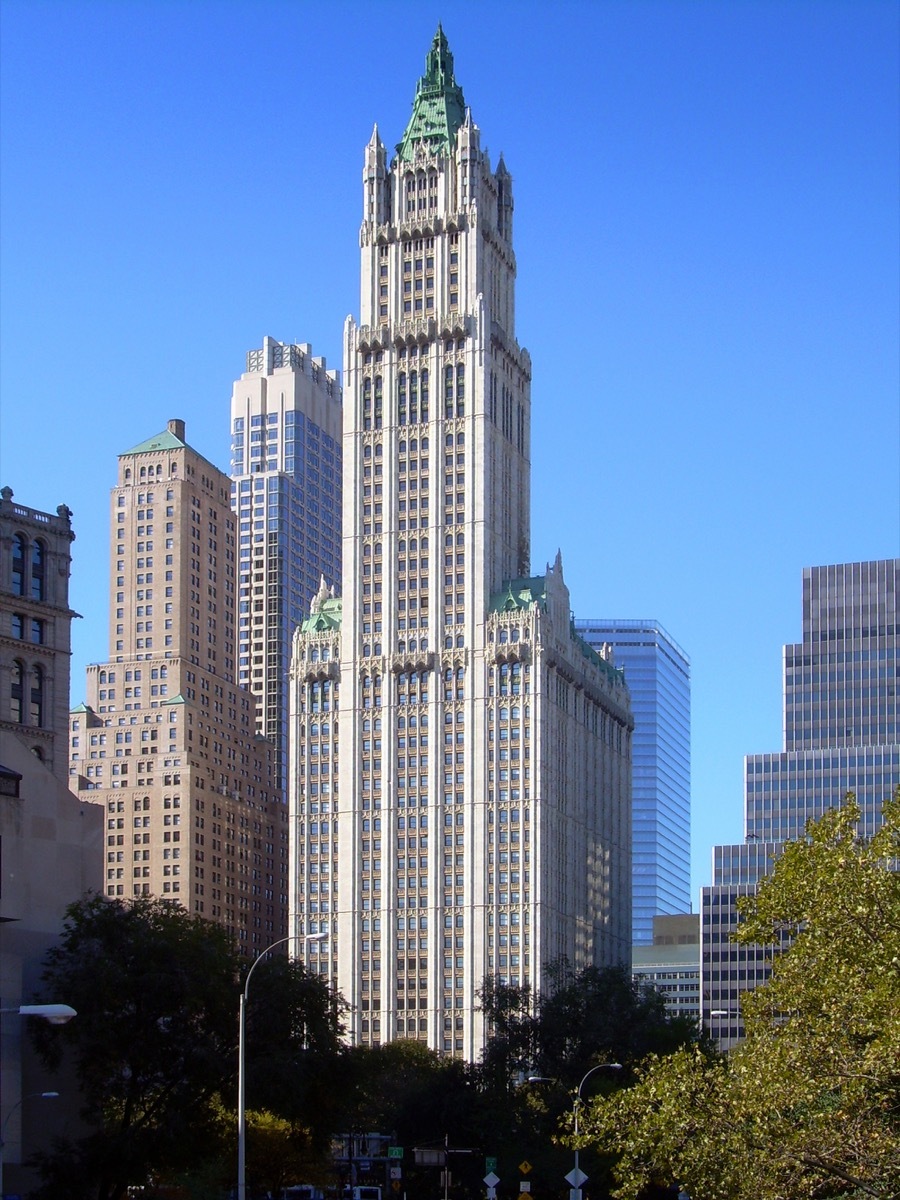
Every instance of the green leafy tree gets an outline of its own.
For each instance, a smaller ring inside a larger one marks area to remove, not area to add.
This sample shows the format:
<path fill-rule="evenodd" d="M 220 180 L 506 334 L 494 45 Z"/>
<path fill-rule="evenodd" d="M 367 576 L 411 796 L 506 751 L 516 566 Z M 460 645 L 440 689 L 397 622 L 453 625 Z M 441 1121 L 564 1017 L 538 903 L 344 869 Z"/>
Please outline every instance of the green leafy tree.
<path fill-rule="evenodd" d="M 557 1079 L 566 1090 L 574 1089 L 591 1066 L 604 1061 L 634 1063 L 653 1051 L 662 1055 L 697 1039 L 694 1023 L 668 1015 L 663 996 L 651 986 L 634 981 L 625 966 L 574 970 L 563 960 L 546 968 L 547 984 L 543 991 L 500 983 L 495 977 L 486 979 L 480 992 L 480 1005 L 492 1028 L 482 1059 L 486 1076 L 497 1082 L 509 1081 L 518 1076 L 538 1075 Z"/>
<path fill-rule="evenodd" d="M 221 1087 L 234 1044 L 238 962 L 226 931 L 196 919 L 179 906 L 146 897 L 125 905 L 97 896 L 70 905 L 60 943 L 49 952 L 42 978 L 47 996 L 65 996 L 79 1016 L 63 1027 L 38 1026 L 32 1031 L 39 1051 L 49 1066 L 72 1057 L 84 1104 L 83 1117 L 93 1132 L 77 1143 L 61 1143 L 41 1165 L 47 1185 L 42 1194 L 48 1197 L 94 1197 L 98 1200 L 120 1200 L 130 1184 L 145 1183 L 157 1168 L 178 1169 L 202 1157 L 202 1146 L 217 1141 L 211 1101 Z"/>
<path fill-rule="evenodd" d="M 564 959 L 546 970 L 547 985 L 543 991 L 503 984 L 495 978 L 485 979 L 479 998 L 492 1032 L 481 1060 L 483 1086 L 490 1101 L 488 1121 L 500 1159 L 499 1172 L 506 1179 L 519 1177 L 518 1164 L 526 1158 L 533 1166 L 528 1176 L 535 1194 L 561 1195 L 569 1191 L 563 1175 L 572 1168 L 571 1149 L 559 1143 L 560 1124 L 573 1113 L 573 1095 L 587 1072 L 599 1063 L 622 1063 L 624 1070 L 594 1073 L 584 1095 L 608 1094 L 628 1079 L 632 1067 L 650 1053 L 667 1054 L 698 1039 L 694 1023 L 669 1016 L 662 995 L 650 986 L 633 981 L 625 967 L 588 968 L 575 972 Z M 591 1196 L 603 1195 L 611 1159 L 595 1153 L 585 1144 L 582 1165 L 591 1178 Z M 541 1080 L 529 1085 L 529 1077 Z"/>
<path fill-rule="evenodd" d="M 49 1064 L 71 1059 L 80 1086 L 87 1137 L 59 1144 L 40 1165 L 47 1183 L 42 1195 L 53 1200 L 120 1200 L 130 1185 L 179 1184 L 192 1197 L 216 1179 L 222 1186 L 233 1180 L 236 1163 L 236 1084 L 239 993 L 250 964 L 239 956 L 228 932 L 171 903 L 147 897 L 124 903 L 93 896 L 70 907 L 61 940 L 48 954 L 43 979 L 46 996 L 65 996 L 79 1016 L 64 1027 L 41 1025 L 33 1031 L 38 1049 Z M 318 978 L 281 955 L 261 962 L 253 977 L 247 1020 L 248 1175 L 265 1161 L 315 1162 L 326 1156 L 336 1108 L 331 1066 L 340 1060 L 341 1003 Z M 273 1148 L 279 1138 L 283 1144 L 277 1156 Z"/>
<path fill-rule="evenodd" d="M 724 1059 L 690 1050 L 645 1064 L 634 1087 L 592 1107 L 581 1127 L 598 1145 L 619 1155 L 617 1196 L 631 1197 L 655 1170 L 686 1184 L 692 1196 L 713 1200 L 817 1200 L 828 1197 L 900 1197 L 900 874 L 900 794 L 884 806 L 882 828 L 868 841 L 858 836 L 859 809 L 853 800 L 808 825 L 806 838 L 788 845 L 757 893 L 743 904 L 738 941 L 788 947 L 774 957 L 771 980 L 744 1001 L 746 1040 Z"/>

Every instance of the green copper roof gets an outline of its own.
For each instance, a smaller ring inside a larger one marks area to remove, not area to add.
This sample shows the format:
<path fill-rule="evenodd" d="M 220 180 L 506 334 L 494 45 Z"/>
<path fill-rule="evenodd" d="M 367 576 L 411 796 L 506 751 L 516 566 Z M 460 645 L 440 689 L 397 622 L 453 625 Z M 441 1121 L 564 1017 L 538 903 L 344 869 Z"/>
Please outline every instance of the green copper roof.
<path fill-rule="evenodd" d="M 490 610 L 499 612 L 526 609 L 535 603 L 544 605 L 546 598 L 546 576 L 539 576 L 509 581 L 505 590 L 492 595 L 490 602 Z"/>
<path fill-rule="evenodd" d="M 426 70 L 417 85 L 412 114 L 396 153 L 402 161 L 412 161 L 416 144 L 424 141 L 432 153 L 452 151 L 455 146 L 457 132 L 465 119 L 465 105 L 462 90 L 455 82 L 453 71 L 453 57 L 440 24 L 426 59 Z"/>
<path fill-rule="evenodd" d="M 186 444 L 167 429 L 161 433 L 124 452 L 122 456 L 185 448 Z"/>
<path fill-rule="evenodd" d="M 341 626 L 342 610 L 342 600 L 338 597 L 330 597 L 322 603 L 320 607 L 312 611 L 309 617 L 304 620 L 299 627 L 303 633 L 315 632 L 322 632 L 339 630 Z"/>

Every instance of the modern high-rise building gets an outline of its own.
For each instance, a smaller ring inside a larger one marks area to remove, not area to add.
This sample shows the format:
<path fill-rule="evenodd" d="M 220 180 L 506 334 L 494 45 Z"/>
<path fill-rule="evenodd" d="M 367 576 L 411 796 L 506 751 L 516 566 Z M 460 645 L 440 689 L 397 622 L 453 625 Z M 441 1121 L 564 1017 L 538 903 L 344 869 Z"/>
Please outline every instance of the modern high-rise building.
<path fill-rule="evenodd" d="M 745 760 L 745 843 L 713 848 L 713 886 L 703 889 L 701 913 L 703 1023 L 726 1049 L 744 1035 L 739 1011 L 741 994 L 767 979 L 772 948 L 731 945 L 729 935 L 739 923 L 735 903 L 739 896 L 751 894 L 787 841 L 803 837 L 807 821 L 842 803 L 848 791 L 854 793 L 862 811 L 861 833 L 870 837 L 880 825 L 882 805 L 900 782 L 900 726 L 897 696 L 900 665 L 900 559 L 806 568 L 803 572 L 802 642 L 784 646 L 784 748 L 780 752 L 749 755 Z"/>
<path fill-rule="evenodd" d="M 654 945 L 653 921 L 656 916 L 680 914 L 690 912 L 690 788 L 691 784 L 690 709 L 690 659 L 657 620 L 619 619 L 576 620 L 576 631 L 596 650 L 611 646 L 614 664 L 623 668 L 630 694 L 634 719 L 632 797 L 632 941 L 635 946 Z"/>
<path fill-rule="evenodd" d="M 119 456 L 117 483 L 111 494 L 111 563 L 109 659 L 87 668 L 87 701 L 71 711 L 69 785 L 81 798 L 103 805 L 106 811 L 105 893 L 109 896 L 127 898 L 151 894 L 171 899 L 232 931 L 241 950 L 253 954 L 285 933 L 288 844 L 286 808 L 274 781 L 273 746 L 256 733 L 256 700 L 235 683 L 237 572 L 236 518 L 231 509 L 231 480 L 186 443 L 183 421 L 172 420 L 165 431 Z"/>
<path fill-rule="evenodd" d="M 542 574 L 529 574 L 530 358 L 514 338 L 513 182 L 502 158 L 493 170 L 454 76 L 452 55 L 439 28 L 415 93 L 412 116 L 392 159 L 375 130 L 365 152 L 361 246 L 361 322 L 347 319 L 344 349 L 344 527 L 341 595 L 323 586 L 295 640 L 292 671 L 290 803 L 292 848 L 291 933 L 329 932 L 329 942 L 304 944 L 305 960 L 333 976 L 350 1006 L 349 1032 L 361 1044 L 416 1037 L 443 1052 L 476 1058 L 486 1033 L 476 994 L 486 975 L 539 986 L 545 965 L 566 955 L 574 967 L 628 961 L 630 950 L 631 711 L 624 676 L 576 635 L 560 555 Z"/>
<path fill-rule="evenodd" d="M 252 692 L 259 702 L 257 731 L 274 744 L 277 787 L 285 788 L 288 738 L 288 679 L 292 636 L 324 578 L 329 586 L 340 581 L 341 527 L 341 393 L 338 372 L 326 370 L 325 359 L 313 357 L 309 345 L 284 344 L 266 336 L 262 348 L 248 352 L 245 372 L 234 385 L 231 404 L 232 505 L 238 518 L 238 683 Z"/>

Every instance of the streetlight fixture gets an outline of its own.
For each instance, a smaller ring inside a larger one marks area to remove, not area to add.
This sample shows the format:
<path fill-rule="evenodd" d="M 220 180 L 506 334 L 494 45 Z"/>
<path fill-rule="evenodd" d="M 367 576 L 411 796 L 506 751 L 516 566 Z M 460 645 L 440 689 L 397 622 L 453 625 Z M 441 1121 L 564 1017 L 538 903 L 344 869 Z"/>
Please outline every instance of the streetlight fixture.
<path fill-rule="evenodd" d="M 16 1101 L 6 1115 L 6 1119 L 0 1128 L 0 1200 L 4 1191 L 4 1148 L 6 1144 L 6 1128 L 10 1122 L 14 1111 L 27 1100 L 35 1099 L 54 1100 L 59 1097 L 59 1092 L 30 1092 L 28 1096 L 24 1096 Z M 16 1012 L 16 1009 L 4 1009 L 4 1012 Z M 65 1003 L 55 1007 L 66 1008 Z"/>
<path fill-rule="evenodd" d="M 576 1144 L 574 1151 L 574 1170 L 567 1178 L 572 1185 L 571 1200 L 581 1200 L 582 1193 L 581 1188 L 587 1177 L 580 1171 L 578 1142 L 579 1132 L 579 1113 L 583 1085 L 591 1075 L 600 1069 L 621 1070 L 623 1064 L 616 1062 L 597 1064 L 588 1070 L 581 1080 L 577 1088 L 574 1103 L 574 1136 Z"/>
<path fill-rule="evenodd" d="M 323 931 L 318 933 L 303 935 L 289 935 L 270 944 L 258 954 L 248 972 L 240 998 L 239 1015 L 238 1108 L 238 1169 L 237 1200 L 246 1200 L 246 1177 L 245 1170 L 246 1148 L 245 1089 L 245 1017 L 249 985 L 253 972 L 262 959 L 274 949 L 291 941 L 309 942 L 321 940 L 328 937 L 328 931 Z"/>
<path fill-rule="evenodd" d="M 78 1014 L 70 1005 L 51 1003 L 49 1004 L 25 1005 L 0 1009 L 0 1014 L 15 1014 L 23 1016 L 31 1016 L 40 1017 L 55 1025 L 61 1025 L 66 1023 Z"/>
<path fill-rule="evenodd" d="M 599 1063 L 588 1070 L 579 1083 L 575 1093 L 574 1106 L 574 1138 L 576 1142 L 574 1153 L 574 1169 L 564 1178 L 571 1184 L 570 1200 L 581 1200 L 581 1186 L 588 1178 L 580 1171 L 578 1141 L 579 1133 L 579 1111 L 583 1087 L 588 1078 L 595 1072 L 602 1069 L 621 1070 L 623 1064 L 616 1062 Z M 527 1077 L 527 1083 L 539 1083 L 560 1082 L 554 1077 L 533 1075 Z"/>

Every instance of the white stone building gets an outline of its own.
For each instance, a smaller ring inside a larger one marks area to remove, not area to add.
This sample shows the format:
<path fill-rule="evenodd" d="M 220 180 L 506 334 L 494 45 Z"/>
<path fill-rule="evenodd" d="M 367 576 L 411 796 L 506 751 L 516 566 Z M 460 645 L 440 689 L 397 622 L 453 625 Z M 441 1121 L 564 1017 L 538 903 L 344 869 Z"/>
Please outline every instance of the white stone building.
<path fill-rule="evenodd" d="M 576 966 L 628 961 L 630 950 L 630 789 L 632 717 L 623 676 L 575 634 L 560 557 L 538 577 L 529 574 L 530 358 L 515 340 L 512 180 L 502 160 L 493 170 L 453 73 L 452 57 L 440 28 L 429 53 L 406 132 L 391 161 L 376 129 L 365 151 L 360 323 L 347 319 L 344 350 L 343 567 L 340 599 L 323 586 L 294 642 L 291 690 L 291 933 L 330 933 L 328 941 L 304 943 L 305 960 L 334 979 L 351 1007 L 350 1036 L 366 1044 L 412 1036 L 444 1052 L 476 1058 L 485 1037 L 476 994 L 486 974 L 539 985 L 542 966 L 564 955 Z"/>

